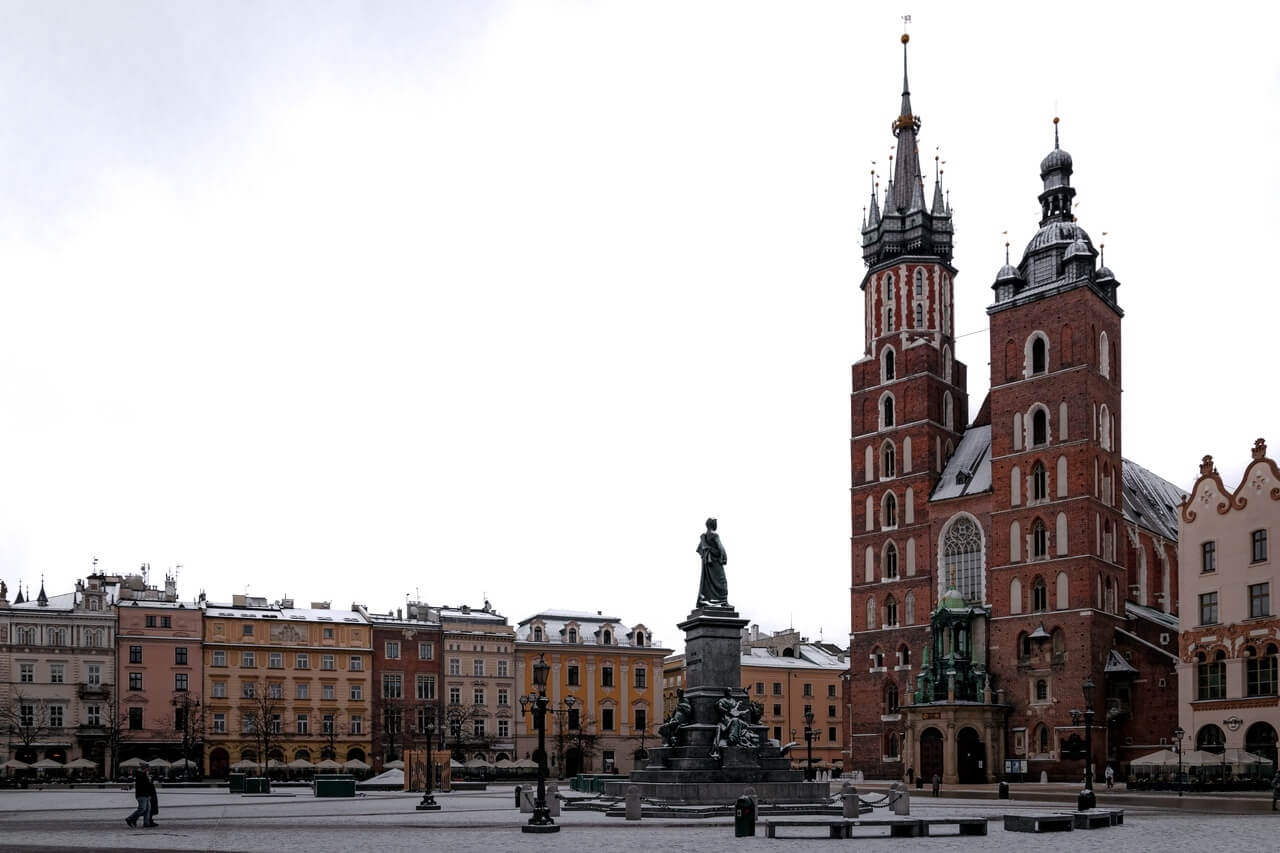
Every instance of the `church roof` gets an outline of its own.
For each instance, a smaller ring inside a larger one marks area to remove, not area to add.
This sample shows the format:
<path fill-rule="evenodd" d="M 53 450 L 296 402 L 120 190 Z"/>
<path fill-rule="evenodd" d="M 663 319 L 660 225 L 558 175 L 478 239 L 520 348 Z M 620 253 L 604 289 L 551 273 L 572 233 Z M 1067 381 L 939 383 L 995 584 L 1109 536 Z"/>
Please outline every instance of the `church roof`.
<path fill-rule="evenodd" d="M 1126 521 L 1136 524 L 1168 539 L 1176 541 L 1178 537 L 1178 517 L 1176 508 L 1187 496 L 1183 490 L 1129 459 L 1123 459 L 1123 508 Z"/>
<path fill-rule="evenodd" d="M 965 431 L 958 446 L 948 461 L 936 487 L 930 497 L 931 501 L 945 500 L 990 491 L 992 486 L 990 449 L 991 445 L 991 427 L 989 423 L 983 426 L 972 426 Z"/>

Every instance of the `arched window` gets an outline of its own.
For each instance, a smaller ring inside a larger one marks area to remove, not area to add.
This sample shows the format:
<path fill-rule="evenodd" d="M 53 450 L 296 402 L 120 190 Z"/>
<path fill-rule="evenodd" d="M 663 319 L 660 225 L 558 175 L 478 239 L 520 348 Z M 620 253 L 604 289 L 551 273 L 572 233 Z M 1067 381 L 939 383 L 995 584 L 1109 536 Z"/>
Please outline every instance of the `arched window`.
<path fill-rule="evenodd" d="M 1066 402 L 1062 400 L 1059 407 L 1059 440 L 1064 441 L 1068 440 L 1068 406 Z"/>
<path fill-rule="evenodd" d="M 602 645 L 612 645 L 612 632 L 607 629 L 602 632 Z"/>
<path fill-rule="evenodd" d="M 635 631 L 635 638 L 634 642 L 636 647 L 643 647 L 645 644 L 645 635 L 643 631 Z"/>
<path fill-rule="evenodd" d="M 876 607 L 874 597 L 869 597 L 866 606 L 867 630 L 873 630 L 877 627 L 876 612 Z"/>
<path fill-rule="evenodd" d="M 1040 461 L 1036 461 L 1031 470 L 1031 483 L 1032 499 L 1035 501 L 1042 501 L 1047 499 L 1047 477 L 1045 467 Z"/>
<path fill-rule="evenodd" d="M 1017 645 L 1019 655 L 1023 662 L 1030 658 L 1031 652 L 1031 641 L 1029 635 L 1025 632 L 1020 632 L 1018 636 Z"/>
<path fill-rule="evenodd" d="M 913 591 L 907 591 L 904 601 L 904 624 L 909 625 L 915 624 L 915 618 L 914 595 Z M 909 657 L 904 663 L 909 664 Z"/>
<path fill-rule="evenodd" d="M 1048 754 L 1050 750 L 1050 742 L 1048 728 L 1042 724 L 1038 726 L 1035 741 L 1038 754 Z"/>
<path fill-rule="evenodd" d="M 1019 412 L 1015 412 L 1013 416 L 1013 425 L 1012 429 L 1013 449 L 1016 451 L 1021 450 L 1023 445 L 1023 415 Z"/>
<path fill-rule="evenodd" d="M 1037 679 L 1035 687 L 1036 702 L 1044 702 L 1048 701 L 1048 684 L 1046 679 Z"/>
<path fill-rule="evenodd" d="M 898 553 L 896 547 L 892 541 L 886 543 L 884 551 L 883 564 L 883 576 L 886 578 L 894 578 L 898 577 Z"/>
<path fill-rule="evenodd" d="M 1057 471 L 1057 482 L 1056 493 L 1058 497 L 1067 497 L 1068 493 L 1067 460 L 1065 456 L 1060 456 L 1057 461 L 1056 465 Z"/>
<path fill-rule="evenodd" d="M 1261 654 L 1253 647 L 1246 649 L 1246 695 L 1251 697 L 1256 696 L 1272 696 L 1277 694 L 1277 646 L 1269 643 Z"/>
<path fill-rule="evenodd" d="M 889 304 L 891 304 L 895 301 L 894 286 L 894 278 L 892 273 L 890 273 L 885 276 L 884 282 L 885 286 L 884 291 L 884 301 Z"/>
<path fill-rule="evenodd" d="M 1036 375 L 1046 372 L 1047 358 L 1047 348 L 1044 339 L 1038 336 L 1032 341 L 1031 350 L 1031 374 Z"/>
<path fill-rule="evenodd" d="M 899 647 L 898 654 L 898 666 L 909 667 L 911 664 L 911 654 L 909 646 L 904 644 Z"/>
<path fill-rule="evenodd" d="M 1109 577 L 1104 581 L 1105 592 L 1104 607 L 1106 612 L 1115 613 L 1117 609 L 1115 583 L 1113 579 Z"/>
<path fill-rule="evenodd" d="M 923 270 L 918 268 L 915 272 L 915 298 L 921 298 L 924 296 L 924 274 Z"/>
<path fill-rule="evenodd" d="M 1010 582 L 1010 615 L 1016 615 L 1022 613 L 1022 589 L 1020 579 L 1015 577 Z"/>
<path fill-rule="evenodd" d="M 534 642 L 543 642 L 544 638 L 543 629 L 539 626 L 535 626 L 533 630 L 533 638 Z"/>
<path fill-rule="evenodd" d="M 943 380 L 949 383 L 952 381 L 952 354 L 949 346 L 944 346 L 943 351 Z"/>
<path fill-rule="evenodd" d="M 1067 527 L 1068 523 L 1066 514 L 1063 512 L 1058 512 L 1056 519 L 1056 530 L 1055 534 L 1056 544 L 1056 552 L 1058 556 L 1067 556 L 1068 552 L 1068 548 Z"/>
<path fill-rule="evenodd" d="M 1111 450 L 1111 419 L 1108 406 L 1104 404 L 1100 407 L 1099 424 L 1099 428 L 1100 442 L 1104 450 Z"/>
<path fill-rule="evenodd" d="M 1059 572 L 1056 581 L 1056 609 L 1064 610 L 1069 608 L 1069 582 L 1068 577 L 1065 572 Z"/>
<path fill-rule="evenodd" d="M 892 440 L 888 440 L 882 445 L 881 454 L 881 478 L 891 478 L 896 476 L 896 462 L 894 446 Z"/>
<path fill-rule="evenodd" d="M 1225 737 L 1221 728 L 1213 724 L 1208 724 L 1200 729 L 1196 737 L 1196 749 L 1210 753 L 1221 754 L 1225 747 Z"/>
<path fill-rule="evenodd" d="M 895 598 L 891 595 L 887 597 L 885 605 L 885 627 L 896 627 L 898 624 L 898 606 Z"/>
<path fill-rule="evenodd" d="M 1033 581 L 1032 592 L 1032 610 L 1037 612 L 1047 610 L 1047 589 L 1043 578 L 1037 575 Z"/>
<path fill-rule="evenodd" d="M 899 752 L 899 742 L 897 733 L 890 733 L 888 737 L 887 746 L 886 758 L 890 759 L 894 759 L 898 758 Z"/>
<path fill-rule="evenodd" d="M 1011 505 L 1016 506 L 1021 503 L 1021 472 L 1019 466 L 1015 465 L 1011 468 L 1010 477 Z"/>
<path fill-rule="evenodd" d="M 887 492 L 884 497 L 882 503 L 882 527 L 887 528 L 892 528 L 897 526 L 897 501 L 892 492 Z"/>
<path fill-rule="evenodd" d="M 924 323 L 923 318 L 923 304 L 917 303 L 914 308 L 915 312 L 915 327 L 919 328 L 923 326 Z"/>
<path fill-rule="evenodd" d="M 1042 559 L 1046 557 L 1047 553 L 1047 532 L 1044 524 L 1042 520 L 1038 518 L 1033 521 L 1031 534 L 1032 538 L 1032 557 L 1036 559 Z"/>
<path fill-rule="evenodd" d="M 1197 668 L 1197 700 L 1225 699 L 1225 653 L 1219 649 L 1215 654 L 1213 659 L 1209 660 L 1203 651 L 1196 654 Z"/>
<path fill-rule="evenodd" d="M 869 531 L 874 529 L 875 516 L 874 507 L 874 502 L 872 497 L 868 495 L 865 502 L 865 528 Z"/>
<path fill-rule="evenodd" d="M 1032 416 L 1032 437 L 1031 442 L 1033 446 L 1040 446 L 1048 443 L 1048 431 L 1047 412 L 1042 408 L 1037 408 Z"/>
<path fill-rule="evenodd" d="M 578 640 L 577 628 L 569 628 L 567 632 L 567 642 L 571 644 L 576 644 Z"/>
<path fill-rule="evenodd" d="M 894 426 L 895 422 L 895 416 L 894 399 L 892 395 L 886 394 L 882 401 L 882 428 L 886 428 Z"/>
<path fill-rule="evenodd" d="M 874 552 L 872 546 L 868 545 L 865 549 L 865 573 L 864 577 L 866 583 L 871 583 L 875 581 Z"/>
<path fill-rule="evenodd" d="M 914 523 L 914 497 L 912 488 L 908 487 L 905 492 L 903 509 L 904 517 L 904 523 L 909 524 Z"/>
<path fill-rule="evenodd" d="M 890 347 L 886 347 L 883 352 L 882 358 L 883 372 L 883 382 L 893 381 L 896 377 L 895 351 Z"/>
<path fill-rule="evenodd" d="M 943 398 L 943 424 L 946 429 L 950 430 L 954 430 L 954 411 L 953 398 L 949 391 L 945 391 Z"/>
<path fill-rule="evenodd" d="M 1100 335 L 1099 344 L 1099 371 L 1102 376 L 1109 378 L 1111 374 L 1110 365 L 1110 352 L 1109 339 L 1107 334 L 1104 330 Z"/>
<path fill-rule="evenodd" d="M 966 601 L 981 601 L 984 595 L 983 582 L 984 545 L 982 531 L 970 515 L 960 515 L 953 518 L 941 538 L 940 548 L 943 571 L 939 577 L 940 595 L 945 594 L 947 585 L 955 588 Z"/>
<path fill-rule="evenodd" d="M 882 650 L 878 647 L 873 648 L 871 656 L 871 664 L 873 668 L 878 669 L 884 668 L 884 655 Z"/>
<path fill-rule="evenodd" d="M 1010 523 L 1010 538 L 1009 542 L 1010 562 L 1019 562 L 1022 558 L 1022 537 L 1020 524 L 1016 519 Z"/>
<path fill-rule="evenodd" d="M 904 473 L 910 473 L 912 469 L 912 450 L 910 436 L 903 438 L 902 457 L 902 469 Z"/>
<path fill-rule="evenodd" d="M 885 714 L 896 714 L 899 710 L 899 703 L 898 690 L 895 684 L 891 683 L 885 687 Z"/>

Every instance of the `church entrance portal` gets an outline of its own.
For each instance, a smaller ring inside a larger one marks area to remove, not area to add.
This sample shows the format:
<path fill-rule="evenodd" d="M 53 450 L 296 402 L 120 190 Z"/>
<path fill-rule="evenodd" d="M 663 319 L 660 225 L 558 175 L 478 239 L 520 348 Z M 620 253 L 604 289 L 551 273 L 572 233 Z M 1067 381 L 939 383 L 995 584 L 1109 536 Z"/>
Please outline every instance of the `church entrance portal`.
<path fill-rule="evenodd" d="M 957 759 L 957 772 L 959 784 L 978 784 L 986 782 L 986 774 L 983 762 L 984 756 L 984 747 L 976 730 L 967 727 L 960 730 L 956 739 Z"/>
<path fill-rule="evenodd" d="M 928 728 L 921 734 L 920 745 L 920 777 L 924 779 L 925 783 L 929 784 L 935 774 L 941 779 L 943 775 L 943 736 L 937 728 Z"/>

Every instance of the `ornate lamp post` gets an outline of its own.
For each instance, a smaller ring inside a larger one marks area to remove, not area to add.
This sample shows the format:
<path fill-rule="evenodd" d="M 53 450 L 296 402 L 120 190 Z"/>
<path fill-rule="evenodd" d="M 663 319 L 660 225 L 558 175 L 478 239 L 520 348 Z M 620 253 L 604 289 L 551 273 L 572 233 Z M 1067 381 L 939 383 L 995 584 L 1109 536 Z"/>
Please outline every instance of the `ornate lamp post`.
<path fill-rule="evenodd" d="M 807 747 L 807 762 L 805 776 L 806 781 L 813 781 L 814 774 L 812 750 L 812 744 L 815 732 L 812 726 L 814 719 L 814 715 L 811 709 L 804 713 L 805 724 L 804 735 Z"/>
<path fill-rule="evenodd" d="M 442 808 L 434 799 L 432 790 L 433 776 L 432 753 L 432 735 L 435 719 L 435 705 L 428 704 L 424 722 L 424 730 L 426 746 L 426 761 L 424 793 L 422 801 L 416 806 L 416 810 L 427 811 L 437 811 Z"/>
<path fill-rule="evenodd" d="M 528 822 L 522 826 L 522 831 L 529 833 L 543 833 L 558 832 L 560 828 L 551 817 L 546 801 L 545 782 L 547 773 L 545 743 L 545 725 L 548 701 L 545 690 L 550 667 L 545 661 L 544 655 L 539 654 L 539 659 L 533 666 L 533 683 L 537 692 L 520 698 L 523 713 L 528 713 L 532 705 L 533 722 L 538 734 L 538 744 L 537 761 L 538 769 L 536 798 L 533 813 Z"/>
<path fill-rule="evenodd" d="M 1092 729 L 1094 716 L 1093 697 L 1095 686 L 1090 677 L 1086 677 L 1082 685 L 1082 689 L 1085 706 L 1083 712 L 1086 730 L 1085 737 L 1085 765 L 1084 788 L 1078 796 L 1078 810 L 1092 809 L 1096 807 L 1096 797 L 1093 791 L 1093 770 Z"/>
<path fill-rule="evenodd" d="M 1179 727 L 1172 733 L 1178 744 L 1178 756 L 1179 760 L 1178 773 L 1178 793 L 1179 797 L 1183 797 L 1183 751 L 1182 742 L 1185 735 L 1185 730 Z"/>

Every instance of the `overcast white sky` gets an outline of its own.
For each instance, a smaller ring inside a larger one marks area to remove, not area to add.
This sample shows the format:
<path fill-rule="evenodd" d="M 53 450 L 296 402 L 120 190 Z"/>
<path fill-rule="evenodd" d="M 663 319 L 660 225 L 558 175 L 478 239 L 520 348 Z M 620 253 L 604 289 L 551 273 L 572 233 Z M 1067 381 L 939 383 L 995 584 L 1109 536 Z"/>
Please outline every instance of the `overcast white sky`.
<path fill-rule="evenodd" d="M 957 327 L 975 413 L 989 384 L 986 309 L 1008 229 L 1015 260 L 1037 226 L 1038 163 L 1051 147 L 1053 115 L 1075 160 L 1080 219 L 1123 284 L 1125 454 L 1186 488 L 1209 452 L 1232 485 L 1260 434 L 1280 452 L 1274 369 L 1278 288 L 1272 262 L 1279 205 L 1280 69 L 1276 4 L 1068 4 L 638 2 L 400 3 L 0 3 L 0 578 L 65 592 L 97 556 L 108 571 L 181 566 L 180 593 L 224 600 L 236 592 L 394 609 L 410 593 L 433 603 L 491 602 L 514 621 L 547 607 L 606 611 L 675 647 L 697 588 L 696 542 L 706 515 L 719 516 L 733 604 L 759 625 L 846 641 L 849 621 L 849 366 L 863 351 L 859 230 L 873 159 L 885 163 L 900 97 L 900 14 L 912 13 L 911 82 L 926 171 L 940 144 L 956 219 Z"/>

